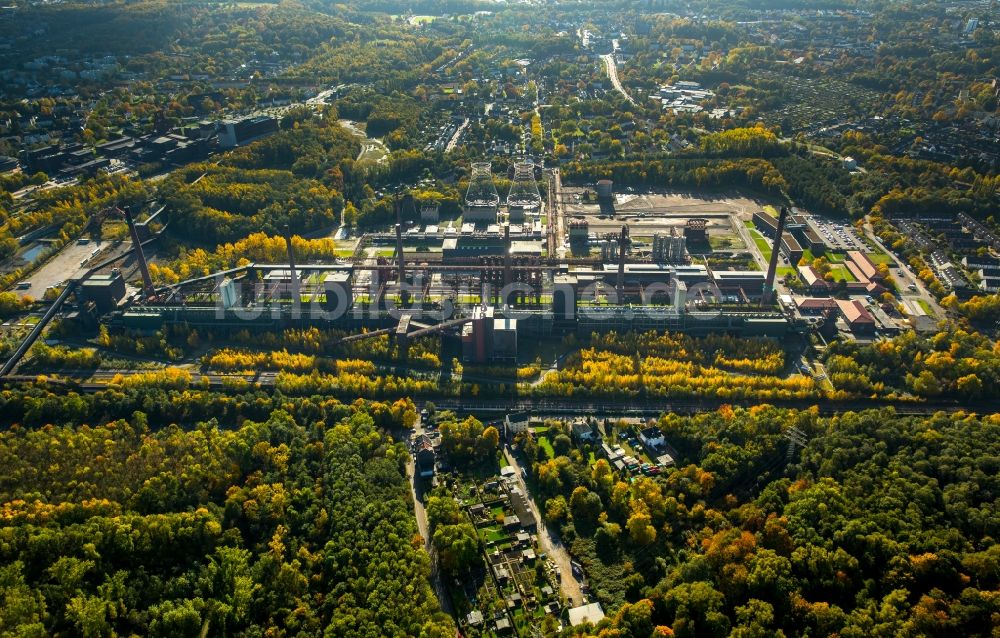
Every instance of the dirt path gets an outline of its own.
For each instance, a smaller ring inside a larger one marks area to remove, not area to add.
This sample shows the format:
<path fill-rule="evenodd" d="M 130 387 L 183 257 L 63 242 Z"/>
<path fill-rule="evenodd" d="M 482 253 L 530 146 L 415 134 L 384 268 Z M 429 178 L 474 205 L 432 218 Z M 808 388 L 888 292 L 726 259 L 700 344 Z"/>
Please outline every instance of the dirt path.
<path fill-rule="evenodd" d="M 504 453 L 508 462 L 517 469 L 516 477 L 518 485 L 528 497 L 528 503 L 538 523 L 538 537 L 540 546 L 547 556 L 553 560 L 559 570 L 562 594 L 574 607 L 583 604 L 583 594 L 579 583 L 573 574 L 570 555 L 556 533 L 551 530 L 545 525 L 542 513 L 523 480 L 523 473 L 525 469 L 518 459 L 511 454 L 508 448 L 504 448 Z"/>
<path fill-rule="evenodd" d="M 382 163 L 388 161 L 388 149 L 380 139 L 368 137 L 366 132 L 360 128 L 352 120 L 340 119 L 339 124 L 360 139 L 361 149 L 356 161 L 370 160 L 378 163 Z"/>

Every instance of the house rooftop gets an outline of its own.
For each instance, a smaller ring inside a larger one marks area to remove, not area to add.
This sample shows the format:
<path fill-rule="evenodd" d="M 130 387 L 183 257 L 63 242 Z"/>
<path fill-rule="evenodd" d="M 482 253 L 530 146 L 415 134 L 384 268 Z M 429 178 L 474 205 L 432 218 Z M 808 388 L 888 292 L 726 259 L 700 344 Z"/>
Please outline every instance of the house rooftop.
<path fill-rule="evenodd" d="M 589 604 L 573 608 L 568 611 L 570 625 L 574 627 L 586 623 L 596 624 L 606 617 L 599 603 L 595 602 Z"/>
<path fill-rule="evenodd" d="M 857 300 L 838 300 L 837 304 L 846 321 L 853 326 L 856 325 L 875 324 L 875 319 L 869 311 Z"/>

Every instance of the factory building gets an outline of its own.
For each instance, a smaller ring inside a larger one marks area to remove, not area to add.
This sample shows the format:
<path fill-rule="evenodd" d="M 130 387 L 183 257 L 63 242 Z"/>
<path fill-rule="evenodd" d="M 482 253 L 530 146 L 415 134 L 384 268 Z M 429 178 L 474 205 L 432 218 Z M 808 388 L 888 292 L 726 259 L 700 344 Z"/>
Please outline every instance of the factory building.
<path fill-rule="evenodd" d="M 869 311 L 858 300 L 837 300 L 837 304 L 841 315 L 843 317 L 851 332 L 860 335 L 870 335 L 874 334 L 876 326 L 876 320 Z"/>
<path fill-rule="evenodd" d="M 786 231 L 782 235 L 781 247 L 780 248 L 781 252 L 788 260 L 792 265 L 797 265 L 804 253 L 803 248 L 791 233 Z M 753 223 L 756 229 L 764 236 L 773 240 L 777 232 L 777 220 L 770 215 L 764 212 L 755 212 L 753 216 Z"/>
<path fill-rule="evenodd" d="M 653 236 L 652 257 L 655 262 L 660 263 L 676 263 L 686 261 L 686 238 L 682 235 L 677 235 L 675 229 L 671 228 L 669 235 L 658 233 Z"/>
<path fill-rule="evenodd" d="M 497 255 L 503 255 L 506 250 L 505 240 L 499 233 L 491 234 L 480 233 L 471 235 L 462 235 L 455 237 L 447 237 L 444 241 L 442 247 L 442 259 L 444 263 L 454 262 L 486 256 Z"/>
<path fill-rule="evenodd" d="M 463 222 L 478 224 L 493 224 L 497 223 L 498 207 L 489 205 L 467 205 L 464 210 L 463 218 Z"/>
<path fill-rule="evenodd" d="M 485 363 L 490 360 L 493 350 L 494 306 L 476 306 L 472 312 L 472 321 L 463 325 L 461 336 L 463 362 L 468 363 Z"/>
<path fill-rule="evenodd" d="M 560 321 L 572 320 L 575 316 L 576 312 L 576 306 L 579 293 L 579 280 L 575 275 L 569 274 L 558 274 L 554 276 L 553 283 L 552 308 L 555 320 Z"/>
<path fill-rule="evenodd" d="M 535 167 L 532 161 L 521 161 L 513 163 L 512 184 L 507 200 L 509 223 L 520 223 L 524 221 L 528 213 L 539 213 L 541 206 L 541 198 L 535 177 Z"/>
<path fill-rule="evenodd" d="M 477 224 L 496 224 L 500 201 L 493 178 L 490 162 L 478 162 L 472 164 L 472 168 L 469 185 L 466 196 L 463 218 L 463 222 Z"/>
<path fill-rule="evenodd" d="M 785 228 L 794 236 L 801 246 L 809 250 L 816 256 L 825 254 L 827 246 L 826 243 L 810 225 L 805 217 L 800 215 L 791 215 Z"/>
<path fill-rule="evenodd" d="M 728 294 L 736 294 L 742 291 L 749 298 L 759 298 L 764 288 L 766 273 L 759 271 L 713 271 L 713 279 L 715 283 L 722 292 Z"/>
<path fill-rule="evenodd" d="M 578 242 L 587 242 L 589 238 L 589 223 L 585 220 L 574 220 L 570 222 L 569 229 L 569 239 L 571 243 Z"/>
<path fill-rule="evenodd" d="M 860 273 L 859 280 L 864 279 L 880 282 L 885 279 L 872 260 L 861 251 L 851 250 L 846 253 L 849 262 L 853 262 Z"/>
<path fill-rule="evenodd" d="M 613 184 L 611 180 L 604 179 L 597 182 L 596 191 L 599 206 L 602 214 L 609 214 L 613 215 L 615 211 Z"/>
<path fill-rule="evenodd" d="M 473 308 L 471 320 L 461 328 L 462 360 L 467 363 L 481 364 L 493 361 L 510 363 L 516 361 L 518 349 L 518 332 L 521 327 L 518 320 L 512 316 L 497 317 L 494 306 L 478 306 Z M 512 315 L 507 310 L 504 315 Z"/>
<path fill-rule="evenodd" d="M 325 305 L 328 310 L 341 310 L 345 311 L 353 304 L 352 287 L 352 273 L 349 271 L 338 271 L 327 275 L 324 279 L 325 301 Z"/>
<path fill-rule="evenodd" d="M 685 238 L 688 243 L 697 244 L 703 244 L 708 241 L 707 230 L 707 226 L 708 220 L 704 218 L 689 218 L 685 224 L 683 233 Z"/>
<path fill-rule="evenodd" d="M 240 120 L 227 120 L 220 123 L 218 134 L 219 145 L 223 148 L 230 148 L 250 142 L 278 131 L 278 121 L 271 117 L 262 116 Z"/>
<path fill-rule="evenodd" d="M 809 292 L 813 294 L 826 294 L 829 290 L 829 285 L 827 281 L 819 275 L 819 274 L 811 265 L 800 265 L 798 268 L 799 277 L 806 287 Z"/>
<path fill-rule="evenodd" d="M 598 199 L 610 200 L 613 196 L 613 180 L 603 179 L 597 182 L 596 191 Z"/>
<path fill-rule="evenodd" d="M 126 292 L 124 278 L 117 269 L 108 274 L 100 274 L 94 275 L 83 281 L 80 286 L 78 294 L 81 302 L 91 301 L 95 304 L 97 311 L 103 314 L 114 310 L 125 296 Z"/>
<path fill-rule="evenodd" d="M 495 318 L 493 321 L 493 346 L 492 359 L 496 361 L 516 362 L 517 356 L 517 337 L 518 323 L 517 319 L 505 317 L 503 318 Z"/>

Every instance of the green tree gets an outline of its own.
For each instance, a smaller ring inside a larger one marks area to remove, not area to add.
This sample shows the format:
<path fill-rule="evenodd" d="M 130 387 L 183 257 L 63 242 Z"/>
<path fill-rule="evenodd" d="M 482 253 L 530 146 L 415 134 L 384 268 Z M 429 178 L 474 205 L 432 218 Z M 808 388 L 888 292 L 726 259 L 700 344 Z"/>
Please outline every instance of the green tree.
<path fill-rule="evenodd" d="M 451 525 L 440 525 L 433 535 L 433 542 L 438 552 L 442 568 L 452 574 L 462 573 L 479 559 L 479 541 L 475 528 L 468 522 Z"/>

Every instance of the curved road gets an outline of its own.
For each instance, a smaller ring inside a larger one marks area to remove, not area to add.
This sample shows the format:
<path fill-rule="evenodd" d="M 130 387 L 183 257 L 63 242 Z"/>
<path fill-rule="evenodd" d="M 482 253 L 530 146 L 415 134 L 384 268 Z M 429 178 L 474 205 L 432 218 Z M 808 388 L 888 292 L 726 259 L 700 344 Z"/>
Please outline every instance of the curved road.
<path fill-rule="evenodd" d="M 613 54 L 606 54 L 601 56 L 600 56 L 604 63 L 608 77 L 615 89 L 622 94 L 629 103 L 633 105 L 637 105 L 634 99 L 625 91 L 620 82 Z"/>

